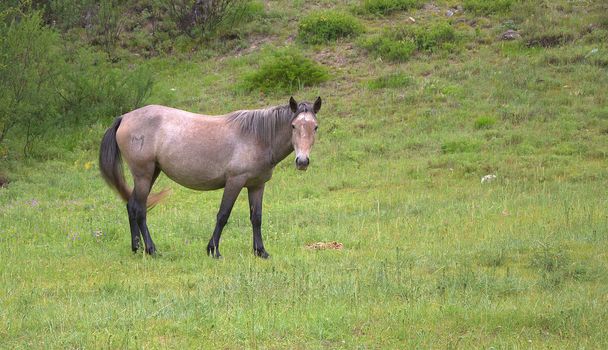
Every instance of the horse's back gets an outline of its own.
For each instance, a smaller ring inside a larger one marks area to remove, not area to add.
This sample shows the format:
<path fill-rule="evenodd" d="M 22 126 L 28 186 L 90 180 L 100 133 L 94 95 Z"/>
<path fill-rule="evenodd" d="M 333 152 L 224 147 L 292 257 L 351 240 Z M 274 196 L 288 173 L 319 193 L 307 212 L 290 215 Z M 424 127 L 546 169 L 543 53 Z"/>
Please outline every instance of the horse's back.
<path fill-rule="evenodd" d="M 226 170 L 230 168 L 230 164 L 236 143 L 234 129 L 227 125 L 224 118 L 206 116 L 168 107 L 156 105 L 149 105 L 123 115 L 123 120 L 117 132 L 117 141 L 125 159 L 133 171 L 149 172 L 152 167 L 159 166 L 164 173 L 175 181 L 187 187 L 198 189 L 213 189 L 223 187 L 226 179 Z"/>

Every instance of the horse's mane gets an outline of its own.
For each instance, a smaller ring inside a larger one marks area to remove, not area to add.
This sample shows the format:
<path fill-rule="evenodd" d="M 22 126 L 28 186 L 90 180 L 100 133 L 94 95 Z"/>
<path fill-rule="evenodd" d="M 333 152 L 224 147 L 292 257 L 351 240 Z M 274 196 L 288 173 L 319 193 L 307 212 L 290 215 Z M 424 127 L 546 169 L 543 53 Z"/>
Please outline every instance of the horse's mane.
<path fill-rule="evenodd" d="M 226 116 L 228 123 L 237 125 L 242 133 L 247 134 L 252 134 L 265 143 L 271 145 L 279 129 L 283 124 L 291 121 L 293 114 L 288 105 L 276 106 L 263 109 L 251 110 L 241 110 L 230 113 Z"/>

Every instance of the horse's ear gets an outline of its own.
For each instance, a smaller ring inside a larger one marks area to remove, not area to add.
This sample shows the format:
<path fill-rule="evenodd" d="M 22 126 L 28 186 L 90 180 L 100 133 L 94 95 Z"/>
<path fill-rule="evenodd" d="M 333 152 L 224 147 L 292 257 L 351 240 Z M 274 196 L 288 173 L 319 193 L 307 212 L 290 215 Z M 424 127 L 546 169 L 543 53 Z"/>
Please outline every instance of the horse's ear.
<path fill-rule="evenodd" d="M 315 101 L 314 103 L 313 110 L 315 114 L 320 110 L 322 103 L 321 97 L 319 95 Z"/>
<path fill-rule="evenodd" d="M 298 108 L 298 104 L 294 98 L 291 96 L 289 102 L 290 108 L 293 113 L 296 113 Z"/>

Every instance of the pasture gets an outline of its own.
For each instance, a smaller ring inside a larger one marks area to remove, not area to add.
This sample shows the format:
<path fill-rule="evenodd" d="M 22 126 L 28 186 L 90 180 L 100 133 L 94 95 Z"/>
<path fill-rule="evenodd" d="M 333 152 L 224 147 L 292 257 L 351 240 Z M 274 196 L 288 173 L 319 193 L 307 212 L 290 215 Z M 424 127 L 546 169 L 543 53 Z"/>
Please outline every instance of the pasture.
<path fill-rule="evenodd" d="M 222 260 L 208 257 L 205 248 L 213 230 L 222 191 L 197 192 L 180 187 L 162 174 L 154 188 L 172 187 L 173 193 L 148 214 L 148 224 L 159 254 L 131 253 L 126 205 L 102 182 L 97 163 L 99 141 L 115 115 L 65 133 L 52 133 L 34 157 L 3 157 L 0 164 L 10 183 L 0 190 L 0 349 L 50 348 L 190 348 L 255 349 L 566 348 L 599 349 L 608 347 L 608 119 L 608 16 L 602 1 L 502 1 L 496 9 L 478 0 L 434 2 L 379 15 L 367 8 L 380 1 L 340 2 L 268 1 L 263 24 L 272 28 L 227 52 L 203 50 L 188 55 L 132 59 L 127 63 L 144 66 L 154 72 L 155 83 L 147 104 L 161 104 L 210 115 L 287 103 L 289 96 L 312 102 L 322 96 L 318 135 L 307 172 L 297 171 L 290 156 L 277 166 L 265 190 L 262 232 L 270 260 L 255 257 L 251 249 L 251 227 L 246 192 L 242 191 L 222 236 Z M 277 91 L 252 91 L 246 80 L 286 44 L 326 68 L 327 80 Z M 312 45 L 297 37 L 299 14 L 312 15 L 329 8 L 347 13 L 336 16 L 359 21 L 356 32 L 325 43 L 317 35 Z M 307 249 L 309 243 L 335 241 L 344 244 L 340 250 Z M 500 40 L 501 34 L 512 27 L 523 34 L 514 41 Z M 389 31 L 401 25 L 426 27 L 426 36 L 414 31 Z M 495 180 L 481 183 L 481 177 L 492 174 Z M 391 48 L 404 40 L 413 46 Z"/>

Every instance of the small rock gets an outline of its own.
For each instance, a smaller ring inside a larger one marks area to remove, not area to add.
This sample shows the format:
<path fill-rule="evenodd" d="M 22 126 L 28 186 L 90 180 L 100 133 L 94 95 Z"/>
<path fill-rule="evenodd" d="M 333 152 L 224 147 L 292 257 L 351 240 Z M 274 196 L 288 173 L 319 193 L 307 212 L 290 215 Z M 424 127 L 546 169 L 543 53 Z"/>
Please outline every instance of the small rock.
<path fill-rule="evenodd" d="M 409 18 L 407 19 L 413 23 L 417 22 L 416 21 L 413 17 L 409 16 L 411 17 L 407 17 Z"/>
<path fill-rule="evenodd" d="M 488 183 L 494 181 L 497 177 L 497 176 L 493 174 L 488 174 L 490 175 L 486 175 L 481 178 L 481 183 Z"/>
<path fill-rule="evenodd" d="M 448 9 L 446 12 L 446 16 L 448 17 L 452 17 L 455 13 L 455 11 L 451 9 Z"/>
<path fill-rule="evenodd" d="M 522 36 L 516 31 L 511 29 L 509 29 L 501 35 L 501 39 L 504 40 L 513 40 L 518 39 Z"/>

